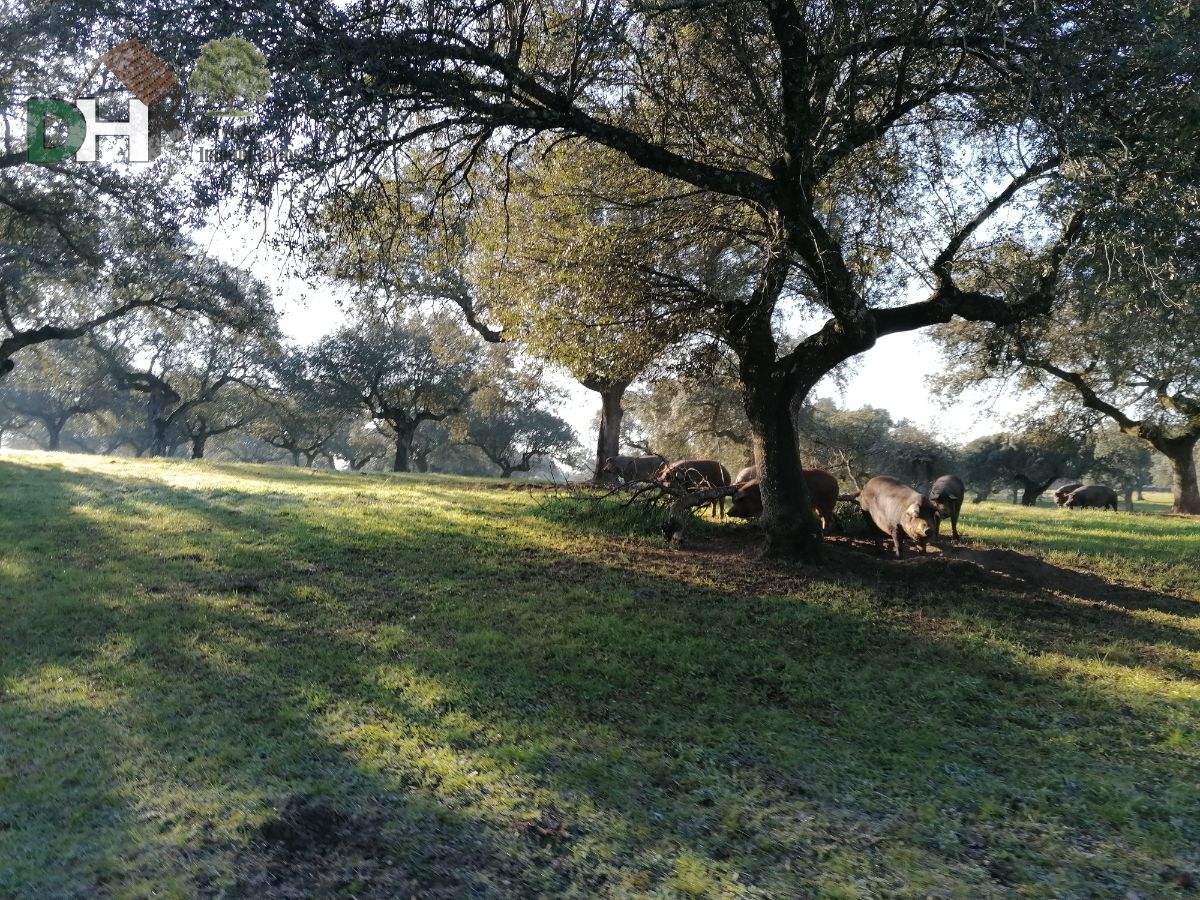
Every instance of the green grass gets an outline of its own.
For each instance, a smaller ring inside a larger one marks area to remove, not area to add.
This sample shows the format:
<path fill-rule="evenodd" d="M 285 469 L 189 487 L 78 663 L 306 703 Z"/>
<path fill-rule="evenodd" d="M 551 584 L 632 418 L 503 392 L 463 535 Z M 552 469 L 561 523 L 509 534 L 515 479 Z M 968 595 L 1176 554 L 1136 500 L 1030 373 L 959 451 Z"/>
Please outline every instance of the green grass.
<path fill-rule="evenodd" d="M 1103 576 L 1138 586 L 1200 598 L 1200 521 L 1192 517 L 1163 515 L 1171 506 L 1170 496 L 1147 494 L 1147 501 L 1135 504 L 1141 512 L 1130 513 L 1101 510 L 1072 510 L 1054 507 L 1030 507 L 994 502 L 964 506 L 963 522 L 971 522 L 970 535 L 990 544 L 1035 552 L 1049 560 L 1093 571 Z"/>
<path fill-rule="evenodd" d="M 691 549 L 673 554 L 614 513 L 615 536 L 560 519 L 535 495 L 477 479 L 348 475 L 263 467 L 5 453 L 0 477 L 0 897 L 1007 897 L 1175 896 L 1200 869 L 1195 837 L 1200 827 L 1200 588 L 1194 578 L 1200 522 L 1157 516 L 968 505 L 961 524 L 973 547 L 1011 546 L 1036 555 L 1047 585 L 953 578 L 924 564 L 864 558 L 864 572 L 757 567 L 745 554 L 747 526 L 732 522 L 699 529 Z"/>

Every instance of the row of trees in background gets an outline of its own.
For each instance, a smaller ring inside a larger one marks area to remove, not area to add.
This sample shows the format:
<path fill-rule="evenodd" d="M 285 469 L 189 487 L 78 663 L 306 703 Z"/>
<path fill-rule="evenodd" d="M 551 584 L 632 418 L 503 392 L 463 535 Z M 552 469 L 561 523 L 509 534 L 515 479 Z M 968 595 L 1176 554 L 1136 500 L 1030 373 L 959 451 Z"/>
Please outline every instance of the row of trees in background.
<path fill-rule="evenodd" d="M 51 343 L 24 351 L 20 365 L 0 385 L 0 428 L 21 433 L 50 450 L 69 448 L 93 452 L 162 456 L 183 452 L 200 459 L 215 447 L 245 462 L 289 458 L 296 466 L 336 460 L 353 470 L 388 465 L 395 471 L 426 470 L 432 463 L 445 470 L 510 475 L 572 458 L 577 445 L 571 428 L 550 410 L 559 397 L 534 363 L 516 364 L 511 347 L 486 347 L 449 317 L 371 317 L 344 327 L 307 348 L 286 348 L 280 341 L 270 305 L 260 293 L 260 311 L 254 327 L 233 328 L 220 320 L 182 314 L 141 316 L 93 332 L 87 340 Z"/>

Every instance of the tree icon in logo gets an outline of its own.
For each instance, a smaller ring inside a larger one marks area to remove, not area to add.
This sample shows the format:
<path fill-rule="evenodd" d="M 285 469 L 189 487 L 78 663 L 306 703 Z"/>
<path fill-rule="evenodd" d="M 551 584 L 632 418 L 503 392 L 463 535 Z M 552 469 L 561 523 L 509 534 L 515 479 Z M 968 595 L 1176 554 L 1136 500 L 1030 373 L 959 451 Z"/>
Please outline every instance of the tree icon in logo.
<path fill-rule="evenodd" d="M 264 102 L 272 80 L 266 66 L 266 57 L 251 43 L 238 35 L 227 38 L 209 41 L 204 45 L 188 83 L 190 90 L 203 104 L 210 115 L 229 117 L 251 115 L 252 108 Z"/>

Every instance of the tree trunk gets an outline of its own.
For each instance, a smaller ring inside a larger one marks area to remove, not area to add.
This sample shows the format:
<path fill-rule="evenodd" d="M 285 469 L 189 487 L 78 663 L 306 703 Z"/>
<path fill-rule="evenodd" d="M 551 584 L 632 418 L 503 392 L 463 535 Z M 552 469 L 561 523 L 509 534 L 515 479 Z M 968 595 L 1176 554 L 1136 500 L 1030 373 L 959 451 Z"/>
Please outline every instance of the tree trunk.
<path fill-rule="evenodd" d="M 66 423 L 62 421 L 43 420 L 43 424 L 47 432 L 47 451 L 59 451 L 61 444 L 61 433 Z"/>
<path fill-rule="evenodd" d="M 296 468 L 301 466 L 300 451 L 296 450 L 291 450 L 291 455 L 293 464 Z"/>
<path fill-rule="evenodd" d="M 415 435 L 415 429 L 404 429 L 398 428 L 393 424 L 393 429 L 396 435 L 396 441 L 393 472 L 410 472 L 409 460 L 411 445 Z"/>
<path fill-rule="evenodd" d="M 1126 486 L 1123 490 L 1124 494 L 1125 510 L 1128 512 L 1134 512 L 1134 504 L 1133 500 L 1134 496 L 1134 488 Z"/>
<path fill-rule="evenodd" d="M 796 560 L 808 563 L 819 563 L 823 560 L 821 527 L 815 515 L 802 472 L 796 432 L 791 413 L 793 397 L 802 402 L 808 390 L 798 391 L 793 381 L 772 376 L 771 363 L 746 355 L 741 366 L 745 408 L 753 433 L 753 447 L 759 475 L 763 509 L 759 522 L 764 531 L 765 541 L 762 551 L 764 557 Z"/>
<path fill-rule="evenodd" d="M 601 412 L 597 442 L 597 452 L 594 475 L 596 481 L 617 481 L 617 476 L 612 473 L 601 473 L 606 458 L 619 455 L 620 443 L 620 430 L 623 417 L 622 398 L 628 387 L 628 382 L 593 379 L 582 382 L 587 387 L 601 394 Z"/>
<path fill-rule="evenodd" d="M 208 434 L 202 434 L 198 436 L 193 436 L 192 440 L 191 459 L 202 459 L 204 455 L 206 443 L 208 438 Z"/>
<path fill-rule="evenodd" d="M 1039 498 L 1058 476 L 1057 475 L 1044 483 L 1037 484 L 1027 481 L 1025 483 L 1025 489 L 1020 502 L 1025 506 L 1035 506 Z"/>
<path fill-rule="evenodd" d="M 1198 483 L 1196 462 L 1193 455 L 1195 443 L 1183 447 L 1169 456 L 1172 464 L 1174 501 L 1171 512 L 1193 515 L 1200 515 L 1200 487 Z"/>
<path fill-rule="evenodd" d="M 173 449 L 169 446 L 166 433 L 169 426 L 167 422 L 160 420 L 153 421 L 154 437 L 149 452 L 152 457 L 159 457 L 168 456 Z"/>
<path fill-rule="evenodd" d="M 428 458 L 430 454 L 430 450 L 422 451 L 410 451 L 411 460 L 416 469 L 419 473 L 426 473 L 429 471 Z"/>

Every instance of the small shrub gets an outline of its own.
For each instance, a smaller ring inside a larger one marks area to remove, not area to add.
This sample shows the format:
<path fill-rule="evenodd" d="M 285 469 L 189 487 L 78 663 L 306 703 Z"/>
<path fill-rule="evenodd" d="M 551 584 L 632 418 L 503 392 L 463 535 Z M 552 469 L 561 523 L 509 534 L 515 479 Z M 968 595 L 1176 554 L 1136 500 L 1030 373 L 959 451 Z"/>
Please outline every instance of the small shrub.
<path fill-rule="evenodd" d="M 835 510 L 844 527 L 844 534 L 849 537 L 872 537 L 873 528 L 856 501 L 844 501 L 837 502 Z"/>

